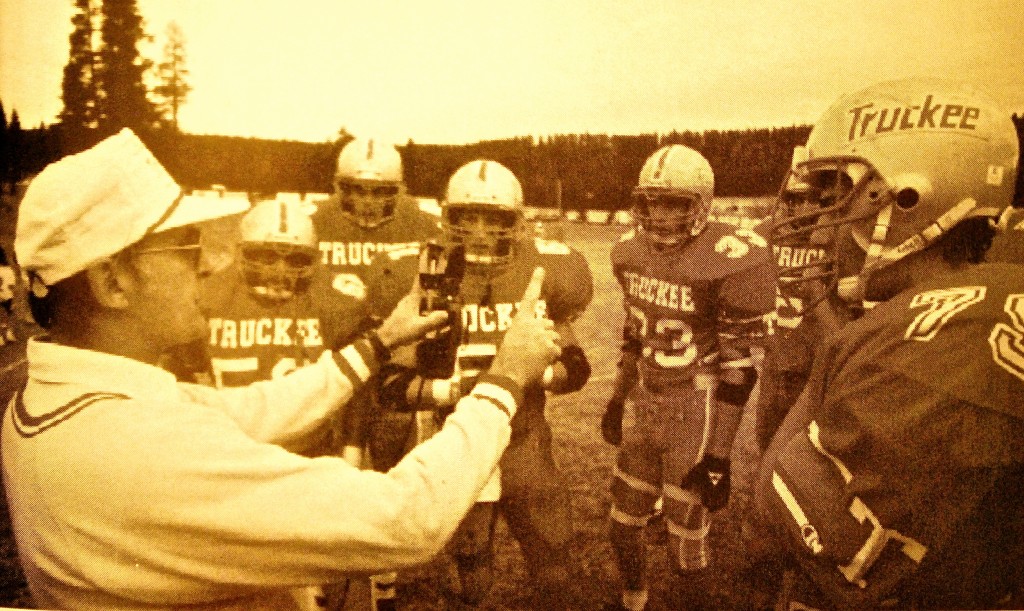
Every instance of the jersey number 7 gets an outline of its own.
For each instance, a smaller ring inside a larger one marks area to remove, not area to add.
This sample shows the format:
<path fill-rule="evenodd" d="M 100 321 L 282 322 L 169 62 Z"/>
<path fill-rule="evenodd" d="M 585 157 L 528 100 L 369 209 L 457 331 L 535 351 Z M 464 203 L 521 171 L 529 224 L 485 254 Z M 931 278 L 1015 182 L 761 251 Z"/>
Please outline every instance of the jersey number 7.
<path fill-rule="evenodd" d="M 927 291 L 916 295 L 909 304 L 910 308 L 928 306 L 928 309 L 916 316 L 907 329 L 904 335 L 905 339 L 917 341 L 930 341 L 952 317 L 984 299 L 986 295 L 986 286 L 971 286 Z M 1010 316 L 1010 323 L 1000 322 L 995 325 L 989 335 L 988 340 L 995 363 L 1019 379 L 1024 380 L 1024 293 L 1008 295 L 1003 309 Z"/>

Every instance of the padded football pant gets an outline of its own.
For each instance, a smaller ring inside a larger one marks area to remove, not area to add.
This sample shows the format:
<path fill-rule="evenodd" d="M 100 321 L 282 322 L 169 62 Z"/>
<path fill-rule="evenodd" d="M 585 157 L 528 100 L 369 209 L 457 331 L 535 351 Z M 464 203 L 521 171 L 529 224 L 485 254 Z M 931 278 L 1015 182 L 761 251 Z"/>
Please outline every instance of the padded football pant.
<path fill-rule="evenodd" d="M 633 407 L 636 418 L 634 426 L 627 430 L 620 448 L 611 486 L 613 502 L 611 510 L 610 538 L 625 589 L 636 591 L 646 589 L 646 548 L 643 529 L 653 514 L 658 497 L 663 497 L 665 517 L 669 533 L 668 552 L 673 566 L 682 573 L 704 569 L 708 564 L 707 537 L 710 525 L 710 518 L 697 493 L 680 487 L 683 478 L 702 457 L 708 443 L 710 410 L 715 406 L 710 391 L 696 391 L 690 381 L 656 380 L 647 379 L 636 385 L 628 401 Z"/>
<path fill-rule="evenodd" d="M 544 420 L 536 419 L 526 430 L 514 432 L 512 441 L 501 459 L 502 495 L 498 503 L 478 503 L 463 521 L 449 545 L 449 550 L 455 559 L 464 587 L 463 597 L 466 602 L 475 603 L 482 599 L 491 585 L 489 577 L 493 570 L 493 535 L 497 514 L 503 516 L 510 532 L 520 546 L 530 580 L 534 585 L 540 608 L 562 609 L 580 603 L 579 582 L 581 571 L 571 552 L 573 533 L 571 514 L 571 497 L 552 456 L 550 427 Z M 465 592 L 466 583 L 474 584 L 473 592 Z"/>

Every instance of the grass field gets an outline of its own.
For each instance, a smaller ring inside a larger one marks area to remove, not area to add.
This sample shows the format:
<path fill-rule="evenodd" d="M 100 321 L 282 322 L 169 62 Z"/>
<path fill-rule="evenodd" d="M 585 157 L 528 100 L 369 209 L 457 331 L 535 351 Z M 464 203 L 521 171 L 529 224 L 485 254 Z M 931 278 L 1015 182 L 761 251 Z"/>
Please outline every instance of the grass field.
<path fill-rule="evenodd" d="M 609 268 L 609 251 L 624 228 L 567 223 L 558 229 L 566 241 L 585 254 L 595 279 L 595 297 L 589 308 L 576 324 L 577 334 L 594 367 L 590 382 L 579 392 L 552 399 L 547 410 L 555 434 L 555 457 L 573 493 L 573 508 L 577 532 L 575 555 L 579 558 L 586 574 L 580 578 L 594 602 L 594 609 L 615 596 L 618 580 L 606 534 L 610 499 L 608 489 L 615 451 L 602 441 L 597 426 L 613 381 L 621 334 L 621 294 Z M 717 609 L 748 609 L 752 593 L 736 577 L 743 558 L 739 525 L 749 497 L 750 472 L 756 457 L 749 412 L 743 423 L 733 455 L 733 496 L 728 508 L 715 514 L 711 537 L 713 570 L 710 587 Z M 399 577 L 399 609 L 444 610 L 458 607 L 451 599 L 457 580 L 447 561 L 441 558 L 419 569 L 401 573 Z M 530 610 L 529 585 L 520 553 L 502 523 L 498 526 L 497 583 L 481 609 Z M 18 567 L 5 512 L 0 517 L 0 606 L 32 607 Z M 652 609 L 668 609 L 661 596 L 671 573 L 662 550 L 652 549 Z M 0 350 L 0 371 L 15 358 L 18 351 L 7 345 Z"/>

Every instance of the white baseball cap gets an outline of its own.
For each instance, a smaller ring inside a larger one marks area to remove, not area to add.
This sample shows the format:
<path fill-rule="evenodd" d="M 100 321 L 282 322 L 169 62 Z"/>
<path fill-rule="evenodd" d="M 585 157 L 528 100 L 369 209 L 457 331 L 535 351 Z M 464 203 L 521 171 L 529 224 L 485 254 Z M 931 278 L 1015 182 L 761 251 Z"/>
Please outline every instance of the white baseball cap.
<path fill-rule="evenodd" d="M 247 202 L 230 198 L 201 198 L 183 195 L 183 191 L 136 135 L 126 128 L 83 152 L 65 157 L 45 167 L 30 183 L 20 204 L 15 243 L 17 261 L 24 271 L 50 285 L 69 277 L 141 240 L 146 235 L 239 213 L 247 209 Z"/>

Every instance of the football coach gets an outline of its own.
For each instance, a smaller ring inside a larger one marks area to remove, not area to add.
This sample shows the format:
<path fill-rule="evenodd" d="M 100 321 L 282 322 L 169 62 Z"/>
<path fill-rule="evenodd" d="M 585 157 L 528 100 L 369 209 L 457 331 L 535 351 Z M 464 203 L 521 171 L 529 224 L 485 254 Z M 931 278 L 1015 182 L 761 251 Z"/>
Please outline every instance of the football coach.
<path fill-rule="evenodd" d="M 557 334 L 532 314 L 544 273 L 538 269 L 492 367 L 432 439 L 417 447 L 390 472 L 359 471 L 337 457 L 305 458 L 282 448 L 326 425 L 395 349 L 445 324 L 446 313 L 420 316 L 417 286 L 377 329 L 283 378 L 225 390 L 181 383 L 155 364 L 173 346 L 207 337 L 208 327 L 198 304 L 199 278 L 206 273 L 199 240 L 201 222 L 239 212 L 228 200 L 198 200 L 186 195 L 133 132 L 124 130 L 87 150 L 50 164 L 32 181 L 21 204 L 15 243 L 17 259 L 30 278 L 32 309 L 47 333 L 27 343 L 28 379 L 3 414 L 2 465 L 19 556 L 37 606 L 53 609 L 294 609 L 293 587 L 332 582 L 351 572 L 380 572 L 422 562 L 442 548 L 488 479 L 510 437 L 509 422 L 527 386 L 558 356 Z"/>

